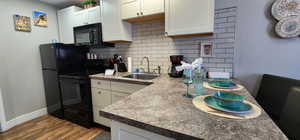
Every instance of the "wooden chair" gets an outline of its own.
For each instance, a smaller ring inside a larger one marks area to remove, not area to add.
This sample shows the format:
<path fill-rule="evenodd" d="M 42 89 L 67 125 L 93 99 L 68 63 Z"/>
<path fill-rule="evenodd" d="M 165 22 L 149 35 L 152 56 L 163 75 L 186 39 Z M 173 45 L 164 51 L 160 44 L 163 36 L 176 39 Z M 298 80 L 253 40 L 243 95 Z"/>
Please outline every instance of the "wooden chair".
<path fill-rule="evenodd" d="M 300 100 L 300 89 L 299 87 L 297 88 L 293 88 L 289 94 L 287 100 L 280 117 L 279 124 L 280 129 L 284 132 L 289 139 L 294 140 L 300 140 L 300 104 L 299 106 Z"/>
<path fill-rule="evenodd" d="M 291 87 L 300 87 L 300 81 L 298 80 L 287 78 L 271 75 L 265 74 L 263 76 L 261 84 L 256 98 L 257 101 L 273 120 L 274 122 L 278 124 L 280 117 L 282 111 L 287 99 L 289 92 L 291 89 Z"/>

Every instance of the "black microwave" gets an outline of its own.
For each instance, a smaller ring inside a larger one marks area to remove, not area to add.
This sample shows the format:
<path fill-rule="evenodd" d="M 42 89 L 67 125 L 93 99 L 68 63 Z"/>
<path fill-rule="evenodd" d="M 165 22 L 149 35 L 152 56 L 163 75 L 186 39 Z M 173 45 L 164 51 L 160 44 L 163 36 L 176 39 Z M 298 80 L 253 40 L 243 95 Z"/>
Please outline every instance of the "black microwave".
<path fill-rule="evenodd" d="M 98 47 L 114 47 L 114 44 L 107 43 L 103 43 L 102 36 L 102 27 L 101 23 L 97 23 L 95 24 L 91 24 L 82 26 L 74 27 L 73 29 L 74 33 L 74 37 L 75 45 L 78 46 Z"/>

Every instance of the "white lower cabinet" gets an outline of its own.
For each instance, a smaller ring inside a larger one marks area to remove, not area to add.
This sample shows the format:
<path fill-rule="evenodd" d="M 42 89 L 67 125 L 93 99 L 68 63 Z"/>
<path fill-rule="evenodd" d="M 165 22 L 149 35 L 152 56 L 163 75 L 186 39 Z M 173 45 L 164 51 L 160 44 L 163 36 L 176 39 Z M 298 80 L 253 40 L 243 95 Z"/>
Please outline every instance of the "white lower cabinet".
<path fill-rule="evenodd" d="M 111 120 L 105 118 L 101 116 L 100 117 L 99 111 L 112 103 L 111 100 L 111 91 L 109 90 L 97 88 L 92 88 L 92 97 L 93 109 L 93 113 L 94 121 L 97 123 L 101 124 L 105 126 L 110 127 Z M 103 81 L 106 82 L 108 81 Z"/>
<path fill-rule="evenodd" d="M 113 82 L 109 80 L 101 80 L 93 79 L 91 80 L 92 94 L 93 114 L 94 118 L 94 122 L 109 127 L 111 126 L 111 120 L 105 118 L 101 116 L 100 115 L 99 111 L 104 108 L 118 101 L 143 88 L 147 86 L 147 85 L 134 84 L 123 82 Z"/>
<path fill-rule="evenodd" d="M 157 134 L 144 130 L 131 126 L 115 121 L 112 121 L 111 124 L 111 136 L 112 140 L 176 140 L 174 139 L 173 139 L 163 136 Z"/>
<path fill-rule="evenodd" d="M 99 113 L 101 109 L 105 108 L 104 107 L 100 108 L 102 107 L 93 106 L 93 112 L 94 122 L 95 122 L 102 125 L 109 127 L 111 126 L 111 120 L 103 117 L 102 116 L 101 117 Z"/>

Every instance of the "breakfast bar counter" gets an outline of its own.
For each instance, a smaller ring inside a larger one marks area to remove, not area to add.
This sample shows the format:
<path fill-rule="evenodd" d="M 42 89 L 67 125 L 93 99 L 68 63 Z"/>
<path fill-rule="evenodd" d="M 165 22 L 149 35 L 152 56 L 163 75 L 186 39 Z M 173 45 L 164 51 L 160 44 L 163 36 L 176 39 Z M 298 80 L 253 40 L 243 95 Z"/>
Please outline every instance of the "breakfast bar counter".
<path fill-rule="evenodd" d="M 181 79 L 170 78 L 169 76 L 164 75 L 151 81 L 153 84 L 146 87 L 119 101 L 101 110 L 100 115 L 120 123 L 173 139 L 180 140 L 230 140 L 234 139 L 239 140 L 285 140 L 287 138 L 266 113 L 262 109 L 262 113 L 258 118 L 240 120 L 236 119 L 231 119 L 215 116 L 204 112 L 196 108 L 192 103 L 192 99 L 185 98 L 181 95 L 185 92 L 186 88 Z M 259 105 L 246 89 L 235 92 L 236 93 L 245 96 L 245 100 L 252 102 L 254 104 Z M 209 89 L 205 89 L 205 94 L 210 94 L 215 91 Z M 95 76 L 91 76 L 91 78 L 106 78 L 102 76 L 96 75 Z M 115 77 L 112 79 L 116 80 L 119 79 Z"/>

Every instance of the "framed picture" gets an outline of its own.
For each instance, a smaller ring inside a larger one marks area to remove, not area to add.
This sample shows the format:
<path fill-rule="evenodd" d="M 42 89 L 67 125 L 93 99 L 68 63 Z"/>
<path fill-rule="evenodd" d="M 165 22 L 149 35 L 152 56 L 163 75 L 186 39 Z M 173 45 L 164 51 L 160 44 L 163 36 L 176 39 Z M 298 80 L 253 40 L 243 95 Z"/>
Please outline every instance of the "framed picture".
<path fill-rule="evenodd" d="M 204 41 L 200 43 L 200 53 L 201 57 L 213 57 L 213 42 L 209 41 Z"/>
<path fill-rule="evenodd" d="M 15 17 L 14 18 L 15 30 L 18 31 L 31 32 L 31 22 L 30 17 L 24 16 L 22 16 L 17 14 L 13 16 Z"/>
<path fill-rule="evenodd" d="M 34 11 L 33 14 L 34 25 L 37 26 L 44 27 L 48 27 L 48 18 L 46 13 L 44 12 L 38 11 Z"/>

